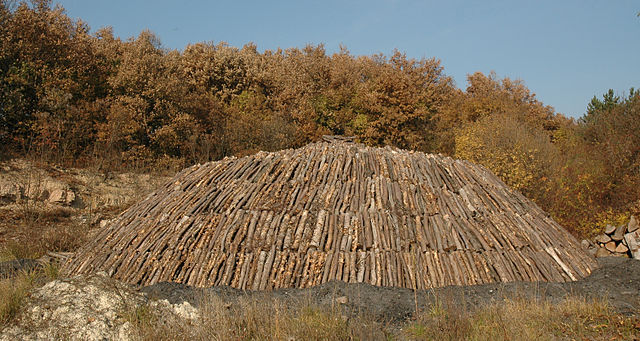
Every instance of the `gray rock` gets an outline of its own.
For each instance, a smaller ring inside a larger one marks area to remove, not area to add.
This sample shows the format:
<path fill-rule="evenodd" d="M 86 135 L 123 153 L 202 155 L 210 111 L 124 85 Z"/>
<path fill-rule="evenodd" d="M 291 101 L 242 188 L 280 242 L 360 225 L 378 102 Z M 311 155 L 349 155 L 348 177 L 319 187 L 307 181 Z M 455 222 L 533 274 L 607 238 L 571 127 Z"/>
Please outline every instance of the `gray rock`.
<path fill-rule="evenodd" d="M 625 234 L 624 238 L 631 254 L 632 258 L 639 259 L 640 259 L 640 230 L 636 230 L 633 232 Z"/>
<path fill-rule="evenodd" d="M 341 296 L 336 298 L 336 303 L 341 304 L 347 304 L 348 302 L 348 297 L 346 296 Z"/>
<path fill-rule="evenodd" d="M 89 276 L 79 276 L 68 279 L 54 280 L 35 290 L 20 309 L 14 324 L 6 327 L 0 334 L 0 340 L 115 340 L 128 340 L 135 339 L 133 327 L 126 317 L 126 313 L 144 305 L 164 316 L 172 316 L 183 319 L 192 319 L 198 317 L 198 311 L 187 302 L 172 304 L 165 300 L 150 301 L 146 295 L 136 290 L 133 286 L 113 280 L 103 273 Z"/>

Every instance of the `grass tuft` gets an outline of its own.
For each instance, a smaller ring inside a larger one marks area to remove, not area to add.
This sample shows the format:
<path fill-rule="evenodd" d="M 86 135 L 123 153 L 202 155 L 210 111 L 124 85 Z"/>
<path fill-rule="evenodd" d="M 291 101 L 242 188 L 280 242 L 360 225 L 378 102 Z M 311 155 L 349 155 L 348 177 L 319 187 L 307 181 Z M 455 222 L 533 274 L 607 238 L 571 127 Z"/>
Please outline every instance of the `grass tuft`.
<path fill-rule="evenodd" d="M 498 302 L 470 311 L 460 309 L 458 305 L 437 303 L 432 308 L 415 316 L 413 320 L 393 325 L 364 316 L 347 318 L 342 310 L 327 306 L 318 306 L 309 302 L 287 303 L 279 299 L 243 297 L 232 305 L 217 296 L 210 296 L 205 298 L 199 311 L 200 315 L 196 320 L 188 321 L 144 309 L 135 312 L 130 320 L 137 337 L 144 340 L 239 340 L 243 339 L 294 340 L 381 340 L 397 339 L 420 340 L 539 340 L 562 339 L 593 340 L 640 340 L 640 320 L 636 317 L 627 317 L 613 312 L 605 300 L 589 300 L 577 297 L 570 297 L 557 304 L 542 300 L 519 298 Z"/>
<path fill-rule="evenodd" d="M 471 312 L 466 312 L 454 309 L 448 309 L 443 313 L 436 316 L 426 313 L 418 316 L 416 321 L 407 328 L 407 336 L 411 339 L 444 340 L 534 340 L 567 339 L 589 340 L 596 339 L 619 340 L 639 340 L 640 327 L 637 317 L 628 317 L 615 313 L 604 299 L 588 299 L 577 297 L 569 297 L 556 304 L 543 300 L 519 298 L 491 304 Z"/>
<path fill-rule="evenodd" d="M 9 278 L 4 278 L 0 279 L 0 330 L 10 323 L 16 316 L 24 302 L 29 297 L 31 290 L 58 277 L 59 269 L 57 265 L 53 264 L 49 264 L 37 269 L 30 271 L 20 271 L 16 276 Z"/>

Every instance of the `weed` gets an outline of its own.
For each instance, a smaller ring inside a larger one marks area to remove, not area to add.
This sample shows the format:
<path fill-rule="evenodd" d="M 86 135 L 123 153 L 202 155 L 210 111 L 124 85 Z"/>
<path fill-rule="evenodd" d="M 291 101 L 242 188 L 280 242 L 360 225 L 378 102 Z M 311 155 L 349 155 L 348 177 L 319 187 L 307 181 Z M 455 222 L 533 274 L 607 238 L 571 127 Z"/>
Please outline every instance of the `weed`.
<path fill-rule="evenodd" d="M 351 339 L 374 340 L 397 339 L 424 340 L 523 340 L 578 339 L 638 340 L 640 324 L 637 318 L 623 316 L 612 311 L 604 300 L 588 300 L 578 297 L 570 297 L 558 304 L 553 304 L 547 301 L 523 298 L 509 299 L 484 306 L 472 311 L 462 309 L 445 298 L 438 299 L 432 308 L 416 316 L 414 320 L 391 326 L 366 316 L 346 318 L 339 309 L 329 306 L 318 306 L 307 300 L 295 303 L 287 302 L 265 296 L 241 297 L 233 301 L 226 301 L 218 296 L 212 295 L 201 298 L 199 316 L 194 322 L 160 316 L 146 308 L 136 308 L 129 319 L 140 338 L 146 340 L 229 340 L 252 339 L 287 340 L 346 340 Z"/>
<path fill-rule="evenodd" d="M 412 339 L 449 340 L 534 340 L 563 339 L 598 339 L 631 340 L 638 339 L 637 318 L 630 318 L 613 312 L 604 299 L 589 300 L 579 297 L 569 297 L 556 305 L 548 301 L 522 298 L 509 299 L 482 307 L 472 312 L 464 313 L 448 308 L 443 311 L 437 308 L 438 315 L 426 314 L 417 317 L 419 321 L 407 328 L 407 336 Z"/>
<path fill-rule="evenodd" d="M 17 276 L 10 278 L 6 278 L 0 279 L 0 330 L 12 320 L 18 312 L 24 301 L 29 295 L 32 289 L 58 277 L 58 267 L 54 264 L 50 264 L 41 268 L 30 271 L 21 271 Z"/>

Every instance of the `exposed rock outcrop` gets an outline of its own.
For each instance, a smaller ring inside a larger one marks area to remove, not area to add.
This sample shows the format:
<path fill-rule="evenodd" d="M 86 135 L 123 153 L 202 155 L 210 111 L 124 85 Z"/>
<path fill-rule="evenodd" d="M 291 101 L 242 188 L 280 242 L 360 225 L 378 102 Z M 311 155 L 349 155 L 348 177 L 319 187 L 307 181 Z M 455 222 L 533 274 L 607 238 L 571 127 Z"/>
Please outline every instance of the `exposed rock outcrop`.
<path fill-rule="evenodd" d="M 198 311 L 187 302 L 171 304 L 166 300 L 150 301 L 147 296 L 129 285 L 114 280 L 102 274 L 87 276 L 78 276 L 67 279 L 54 280 L 35 290 L 21 309 L 15 323 L 1 331 L 0 340 L 109 340 L 133 340 L 132 326 L 127 317 L 141 307 L 146 306 L 157 311 L 159 315 L 172 315 L 187 320 L 197 318 Z"/>

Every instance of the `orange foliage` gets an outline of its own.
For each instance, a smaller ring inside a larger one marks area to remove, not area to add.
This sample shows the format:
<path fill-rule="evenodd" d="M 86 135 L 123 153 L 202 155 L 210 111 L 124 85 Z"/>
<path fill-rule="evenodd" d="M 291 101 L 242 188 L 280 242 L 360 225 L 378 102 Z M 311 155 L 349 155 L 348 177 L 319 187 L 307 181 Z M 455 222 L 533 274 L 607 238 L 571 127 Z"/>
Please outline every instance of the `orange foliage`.
<path fill-rule="evenodd" d="M 594 97 L 588 113 L 579 123 L 555 113 L 554 109 L 541 103 L 522 81 L 477 73 L 469 75 L 466 90 L 456 89 L 436 58 L 415 60 L 397 51 L 391 55 L 353 56 L 344 48 L 329 56 L 322 45 L 259 52 L 253 43 L 237 49 L 224 43 L 199 43 L 187 46 L 182 52 L 164 49 L 155 34 L 145 31 L 137 37 L 122 41 L 108 27 L 91 34 L 86 24 L 69 19 L 61 7 L 52 8 L 49 0 L 35 0 L 9 8 L 6 1 L 0 1 L 0 149 L 2 156 L 36 156 L 47 161 L 78 165 L 96 164 L 105 168 L 177 167 L 236 155 L 301 146 L 326 134 L 356 135 L 360 142 L 455 155 L 487 166 L 513 187 L 530 197 L 568 228 L 579 233 L 590 234 L 608 222 L 617 222 L 640 208 L 640 93 L 632 90 L 626 99 L 607 93 L 603 102 Z"/>

